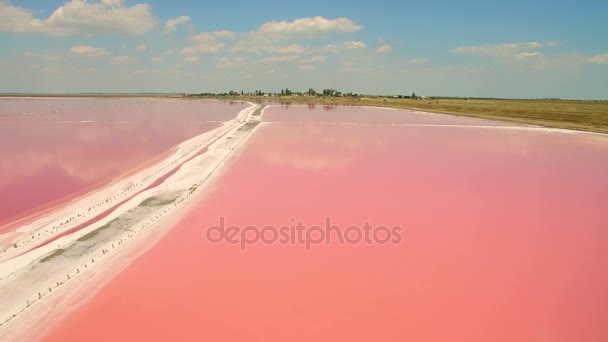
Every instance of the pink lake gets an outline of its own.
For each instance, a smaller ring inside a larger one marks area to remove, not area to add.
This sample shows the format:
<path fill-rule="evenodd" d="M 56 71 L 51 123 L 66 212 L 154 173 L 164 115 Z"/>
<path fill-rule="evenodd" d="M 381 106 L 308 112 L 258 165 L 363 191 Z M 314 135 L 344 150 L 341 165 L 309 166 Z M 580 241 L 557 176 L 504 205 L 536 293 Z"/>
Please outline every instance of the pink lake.
<path fill-rule="evenodd" d="M 426 112 L 422 112 L 414 110 L 371 107 L 363 107 L 353 106 L 349 107 L 334 105 L 311 104 L 303 105 L 285 103 L 280 105 L 273 105 L 267 108 L 264 113 L 264 121 L 269 122 L 308 122 L 325 123 L 348 124 L 387 124 L 430 125 L 460 125 L 483 126 L 508 126 L 512 123 L 493 121 L 468 117 L 450 116 Z"/>
<path fill-rule="evenodd" d="M 455 126 L 414 126 L 375 124 L 373 119 L 363 118 L 364 125 L 299 122 L 272 123 L 262 126 L 210 192 L 162 240 L 99 290 L 95 296 L 66 317 L 46 336 L 45 341 L 97 341 L 120 340 L 143 341 L 231 341 L 240 340 L 295 341 L 604 341 L 608 340 L 608 229 L 605 212 L 608 202 L 608 138 L 596 135 Z M 224 216 L 228 225 L 289 225 L 292 217 L 309 224 L 323 225 L 326 215 L 342 228 L 370 221 L 374 225 L 403 226 L 403 238 L 400 244 L 317 245 L 308 251 L 301 245 L 255 243 L 244 251 L 226 242 L 215 244 L 205 240 L 205 230 Z M 286 114 L 274 108 L 265 119 Z M 344 118 L 353 108 L 336 108 Z M 368 115 L 379 115 L 382 110 L 367 110 Z"/>
<path fill-rule="evenodd" d="M 9 199 L 0 205 L 0 226 L 13 221 L 60 204 L 91 191 L 124 174 L 143 165 L 168 155 L 174 146 L 183 141 L 217 127 L 223 122 L 236 116 L 246 105 L 239 103 L 190 101 L 161 99 L 0 99 L 0 198 Z"/>

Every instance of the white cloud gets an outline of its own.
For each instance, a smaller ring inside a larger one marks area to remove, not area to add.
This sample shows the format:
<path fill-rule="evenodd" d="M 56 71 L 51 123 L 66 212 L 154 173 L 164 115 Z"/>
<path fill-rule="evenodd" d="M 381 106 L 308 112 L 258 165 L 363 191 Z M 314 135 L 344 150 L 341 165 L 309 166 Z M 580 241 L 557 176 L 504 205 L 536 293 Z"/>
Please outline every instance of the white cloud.
<path fill-rule="evenodd" d="M 310 48 L 306 47 L 296 44 L 284 46 L 271 45 L 249 46 L 243 46 L 237 45 L 232 48 L 233 51 L 238 52 L 266 52 L 280 54 L 304 54 L 309 52 Z"/>
<path fill-rule="evenodd" d="M 293 45 L 275 47 L 272 52 L 283 54 L 303 54 L 308 52 L 309 48 L 301 46 L 296 44 L 291 44 Z"/>
<path fill-rule="evenodd" d="M 136 51 L 143 52 L 147 51 L 147 47 L 146 44 L 142 44 L 138 45 L 135 49 Z"/>
<path fill-rule="evenodd" d="M 61 71 L 57 68 L 51 67 L 47 67 L 40 69 L 40 72 L 43 73 L 58 73 Z"/>
<path fill-rule="evenodd" d="M 200 57 L 198 56 L 188 56 L 183 59 L 182 64 L 191 63 L 196 63 L 200 62 Z"/>
<path fill-rule="evenodd" d="M 608 53 L 601 54 L 595 55 L 588 55 L 577 53 L 572 53 L 570 54 L 563 54 L 558 58 L 560 61 L 572 64 L 572 63 L 585 64 L 608 64 Z"/>
<path fill-rule="evenodd" d="M 30 10 L 12 5 L 6 1 L 0 2 L 0 31 L 9 32 L 36 32 L 59 36 L 81 35 L 90 36 L 97 34 L 138 35 L 146 33 L 156 25 L 156 20 L 151 13 L 150 6 L 146 4 L 137 4 L 130 7 L 124 5 L 124 0 L 102 0 L 98 2 L 94 2 L 79 0 L 71 0 L 58 8 L 48 18 L 42 19 L 34 18 Z"/>
<path fill-rule="evenodd" d="M 212 41 L 214 42 L 201 43 L 188 47 L 181 49 L 181 53 L 186 56 L 194 56 L 202 54 L 213 54 L 218 52 L 225 47 L 224 43 Z"/>
<path fill-rule="evenodd" d="M 277 54 L 279 55 L 271 55 L 256 60 L 249 57 L 239 56 L 231 58 L 229 57 L 223 57 L 219 59 L 216 65 L 218 69 L 237 68 L 244 68 L 254 66 L 265 66 L 274 64 L 293 63 L 299 63 L 298 69 L 305 70 L 311 70 L 310 66 L 313 66 L 317 63 L 322 63 L 326 61 L 325 56 L 320 55 L 303 58 L 299 55 L 295 54 L 289 55 Z"/>
<path fill-rule="evenodd" d="M 514 58 L 519 59 L 533 57 L 538 55 L 530 55 L 524 51 L 535 50 L 547 47 L 552 47 L 558 44 L 554 42 L 536 42 L 531 42 L 511 43 L 503 44 L 472 46 L 463 46 L 454 48 L 449 52 L 457 53 L 500 58 Z"/>
<path fill-rule="evenodd" d="M 305 71 L 312 71 L 316 69 L 315 65 L 311 64 L 303 64 L 298 66 L 297 69 Z"/>
<path fill-rule="evenodd" d="M 525 60 L 536 57 L 541 57 L 542 55 L 542 53 L 536 52 L 522 52 L 512 55 L 512 56 L 514 59 L 519 60 Z"/>
<path fill-rule="evenodd" d="M 266 57 L 260 60 L 259 62 L 263 64 L 269 64 L 284 63 L 297 61 L 301 58 L 300 57 L 296 55 L 286 55 L 282 56 L 272 56 Z"/>
<path fill-rule="evenodd" d="M 312 18 L 299 18 L 291 22 L 283 21 L 271 21 L 264 24 L 257 31 L 261 33 L 285 35 L 302 34 L 306 35 L 310 34 L 329 33 L 352 33 L 360 30 L 364 27 L 355 23 L 350 19 L 346 18 L 329 19 L 319 16 Z"/>
<path fill-rule="evenodd" d="M 596 64 L 608 64 L 608 53 L 604 53 L 606 54 L 602 54 L 593 56 L 587 58 L 587 62 L 589 63 Z"/>
<path fill-rule="evenodd" d="M 159 57 L 154 57 L 149 60 L 153 63 L 161 63 L 163 62 L 163 58 Z"/>
<path fill-rule="evenodd" d="M 191 21 L 190 17 L 188 16 L 181 16 L 179 17 L 167 20 L 164 26 L 165 32 L 172 32 L 176 30 L 178 26 L 185 24 Z"/>
<path fill-rule="evenodd" d="M 376 52 L 382 54 L 389 53 L 393 51 L 393 47 L 387 44 L 383 44 L 376 48 Z"/>
<path fill-rule="evenodd" d="M 300 18 L 290 22 L 286 21 L 272 21 L 264 23 L 256 30 L 240 34 L 233 49 L 235 51 L 253 52 L 290 53 L 302 53 L 305 51 L 286 51 L 282 52 L 279 50 L 294 49 L 296 48 L 308 50 L 311 48 L 305 48 L 295 44 L 298 40 L 310 39 L 335 34 L 341 34 L 357 32 L 364 27 L 355 23 L 350 19 L 346 18 L 328 19 L 320 16 L 310 18 Z M 293 43 L 292 45 L 285 44 L 286 41 Z"/>
<path fill-rule="evenodd" d="M 231 31 L 226 30 L 222 31 L 219 31 L 205 32 L 194 35 L 193 35 L 189 38 L 193 41 L 200 42 L 205 42 L 215 40 L 229 40 L 234 39 L 236 34 Z"/>
<path fill-rule="evenodd" d="M 348 50 L 363 49 L 367 47 L 366 44 L 360 41 L 347 41 L 342 43 L 325 45 L 323 48 L 323 50 L 331 52 L 338 52 Z"/>
<path fill-rule="evenodd" d="M 90 46 L 80 45 L 79 46 L 75 46 L 71 48 L 70 48 L 69 52 L 74 55 L 85 57 L 95 57 L 106 56 L 111 54 L 107 49 L 103 48 L 98 48 Z"/>
<path fill-rule="evenodd" d="M 325 62 L 326 59 L 325 56 L 319 55 L 317 56 L 313 56 L 302 60 L 302 63 L 307 64 L 317 63 L 321 63 Z"/>
<path fill-rule="evenodd" d="M 213 32 L 206 32 L 190 36 L 190 40 L 195 44 L 184 48 L 180 51 L 182 55 L 186 57 L 195 57 L 204 54 L 215 54 L 225 48 L 225 44 L 219 40 L 229 40 L 234 38 L 235 34 L 231 31 L 217 31 Z M 194 60 L 194 58 L 190 58 L 190 60 Z"/>
<path fill-rule="evenodd" d="M 132 73 L 135 75 L 144 75 L 148 72 L 145 70 L 137 70 Z"/>
<path fill-rule="evenodd" d="M 13 6 L 6 2 L 0 2 L 0 31 L 7 32 L 29 32 L 39 25 L 42 26 L 42 22 L 35 22 L 30 11 L 24 8 Z"/>
<path fill-rule="evenodd" d="M 231 58 L 227 57 L 223 57 L 218 60 L 218 62 L 216 66 L 221 69 L 230 68 L 238 68 L 243 67 L 247 65 L 251 62 L 251 59 L 246 57 L 239 57 Z"/>
<path fill-rule="evenodd" d="M 399 59 L 395 62 L 398 64 L 413 65 L 418 65 L 425 64 L 429 62 L 429 59 L 425 58 L 415 58 L 407 59 L 409 58 L 405 58 L 403 59 Z"/>
<path fill-rule="evenodd" d="M 113 58 L 111 63 L 115 65 L 126 64 L 135 62 L 137 59 L 133 57 L 129 56 L 118 56 L 114 58 Z"/>

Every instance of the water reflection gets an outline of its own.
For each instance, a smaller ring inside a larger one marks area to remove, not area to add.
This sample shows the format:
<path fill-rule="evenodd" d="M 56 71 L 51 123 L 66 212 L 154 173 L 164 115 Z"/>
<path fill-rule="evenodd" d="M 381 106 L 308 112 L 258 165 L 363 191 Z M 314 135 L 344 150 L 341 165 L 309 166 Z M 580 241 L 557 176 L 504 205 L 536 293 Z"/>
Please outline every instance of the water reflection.
<path fill-rule="evenodd" d="M 323 106 L 323 110 L 326 111 L 333 111 L 337 109 L 338 107 L 338 105 L 334 104 L 324 104 Z"/>
<path fill-rule="evenodd" d="M 259 335 L 270 341 L 346 340 L 351 341 L 535 341 L 548 338 L 554 341 L 605 341 L 608 329 L 598 314 L 604 311 L 608 276 L 605 271 L 608 260 L 604 209 L 608 199 L 608 161 L 606 149 L 580 140 L 582 136 L 475 128 L 384 125 L 348 125 L 289 122 L 264 124 L 248 143 L 240 156 L 214 185 L 214 196 L 207 196 L 155 246 L 108 283 L 92 299 L 69 316 L 49 337 L 49 341 L 82 340 L 169 340 L 178 333 L 181 340 L 246 340 Z M 218 224 L 218 215 L 241 227 L 291 224 L 290 218 L 321 226 L 328 214 L 340 229 L 370 221 L 374 224 L 398 224 L 405 228 L 403 245 L 319 243 L 311 252 L 289 243 L 258 243 L 243 252 L 233 245 L 205 241 L 200 228 Z M 319 108 L 315 113 L 294 106 L 288 116 L 280 107 L 282 119 L 304 112 L 298 120 L 329 116 Z M 384 111 L 378 109 L 367 113 L 380 116 Z M 145 329 L 132 329 L 150 322 Z"/>
<path fill-rule="evenodd" d="M 140 100 L 79 99 L 62 101 L 58 100 L 36 100 L 28 101 L 22 100 L 3 100 L 2 104 L 10 104 L 0 110 L 5 115 L 0 117 L 0 198 L 11 198 L 0 206 L 0 226 L 24 214 L 42 208 L 49 203 L 88 191 L 155 158 L 165 155 L 174 145 L 219 126 L 221 121 L 234 116 L 245 105 L 241 103 L 158 100 Z"/>
<path fill-rule="evenodd" d="M 407 110 L 387 108 L 366 107 L 332 104 L 309 104 L 293 105 L 281 102 L 281 106 L 274 106 L 270 107 L 265 110 L 264 121 L 275 122 L 317 122 L 350 123 L 410 124 L 435 125 L 509 126 L 514 125 L 506 122 L 491 121 L 480 119 L 445 115 Z M 327 111 L 331 111 L 333 115 L 325 115 Z M 322 107 L 323 111 L 315 109 Z M 289 112 L 282 109 L 290 109 Z"/>

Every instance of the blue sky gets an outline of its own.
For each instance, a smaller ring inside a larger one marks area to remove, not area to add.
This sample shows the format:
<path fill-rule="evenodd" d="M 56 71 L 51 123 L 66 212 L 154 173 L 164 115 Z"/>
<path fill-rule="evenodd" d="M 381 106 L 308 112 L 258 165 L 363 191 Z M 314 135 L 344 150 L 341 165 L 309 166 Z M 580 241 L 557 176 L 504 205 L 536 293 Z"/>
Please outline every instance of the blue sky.
<path fill-rule="evenodd" d="M 374 94 L 408 94 L 529 98 L 552 97 L 583 99 L 608 99 L 608 1 L 373 1 L 220 1 L 88 0 L 0 0 L 0 71 L 3 76 L 0 92 L 215 92 L 229 90 L 255 90 L 275 91 L 286 87 L 297 90 L 335 88 L 347 92 Z"/>

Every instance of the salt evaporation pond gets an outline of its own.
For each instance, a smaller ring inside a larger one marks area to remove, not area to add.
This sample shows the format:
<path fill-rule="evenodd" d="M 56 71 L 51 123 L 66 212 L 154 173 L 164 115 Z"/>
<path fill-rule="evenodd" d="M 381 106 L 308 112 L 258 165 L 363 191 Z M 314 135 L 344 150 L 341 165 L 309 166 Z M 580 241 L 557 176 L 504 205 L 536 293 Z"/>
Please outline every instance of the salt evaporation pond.
<path fill-rule="evenodd" d="M 223 122 L 235 117 L 246 105 L 240 102 L 220 102 L 159 99 L 116 99 L 90 98 L 54 99 L 15 98 L 0 100 L 0 198 L 4 199 L 0 208 L 0 226 L 13 221 L 59 205 L 95 189 L 126 173 L 167 156 L 176 144 L 217 127 Z"/>
<path fill-rule="evenodd" d="M 210 192 L 167 235 L 47 334 L 46 341 L 170 340 L 361 341 L 608 341 L 607 311 L 608 287 L 608 232 L 605 213 L 608 200 L 608 138 L 599 135 L 531 130 L 485 122 L 483 129 L 478 122 L 444 117 L 428 116 L 428 123 L 442 126 L 418 126 L 427 121 L 421 113 L 413 120 L 388 118 L 384 109 L 356 109 L 358 115 L 348 116 L 352 108 L 337 107 L 335 111 L 350 124 L 321 119 L 322 107 L 306 113 L 308 107 L 270 108 L 264 119 L 274 122 L 262 126 Z M 326 215 L 338 226 L 361 225 L 367 220 L 376 225 L 402 225 L 404 238 L 400 244 L 317 245 L 306 251 L 303 245 L 257 243 L 244 251 L 229 243 L 214 244 L 205 239 L 205 230 L 224 216 L 229 225 L 289 225 L 292 218 L 323 226 Z M 294 121 L 291 111 L 306 119 Z"/>

